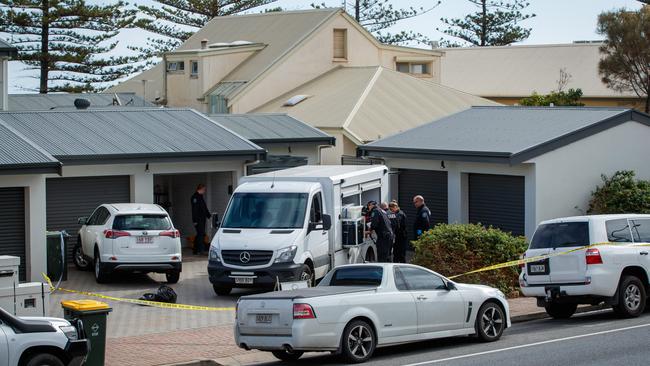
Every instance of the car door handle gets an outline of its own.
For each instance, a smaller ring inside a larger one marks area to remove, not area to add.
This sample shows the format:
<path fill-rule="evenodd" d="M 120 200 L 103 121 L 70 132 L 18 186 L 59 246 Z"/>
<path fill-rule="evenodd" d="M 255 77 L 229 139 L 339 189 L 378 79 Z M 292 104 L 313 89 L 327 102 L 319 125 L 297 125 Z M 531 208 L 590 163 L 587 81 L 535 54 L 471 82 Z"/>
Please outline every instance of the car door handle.
<path fill-rule="evenodd" d="M 423 295 L 420 295 L 416 298 L 421 301 L 427 300 L 427 297 Z"/>
<path fill-rule="evenodd" d="M 638 254 L 642 255 L 648 255 L 648 252 L 647 251 L 643 251 Z"/>

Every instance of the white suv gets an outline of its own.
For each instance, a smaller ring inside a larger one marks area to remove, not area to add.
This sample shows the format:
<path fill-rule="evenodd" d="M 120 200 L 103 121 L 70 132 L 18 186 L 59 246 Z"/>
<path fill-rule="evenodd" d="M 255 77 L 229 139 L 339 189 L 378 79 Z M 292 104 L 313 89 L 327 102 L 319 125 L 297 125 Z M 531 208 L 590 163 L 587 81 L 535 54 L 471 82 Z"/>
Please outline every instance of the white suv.
<path fill-rule="evenodd" d="M 77 243 L 74 249 L 73 259 L 76 266 L 81 269 L 88 269 L 93 266 L 97 283 L 104 283 L 108 281 L 111 273 L 115 271 L 148 272 L 166 273 L 168 283 L 177 283 L 182 269 L 182 261 L 180 235 L 179 231 L 175 229 L 167 212 L 158 205 L 148 204 L 128 203 L 124 204 L 105 204 L 98 207 L 89 218 L 79 218 L 79 223 L 83 225 L 79 231 Z"/>
<path fill-rule="evenodd" d="M 605 303 L 612 306 L 616 313 L 623 317 L 636 317 L 642 313 L 646 305 L 646 295 L 650 288 L 649 278 L 650 266 L 650 246 L 650 215 L 620 214 L 570 217 L 544 221 L 537 228 L 524 257 L 531 257 L 552 254 L 571 250 L 592 244 L 606 244 L 593 246 L 525 265 L 519 279 L 522 292 L 526 296 L 536 297 L 538 306 L 544 307 L 549 315 L 555 318 L 568 318 L 574 314 L 578 304 L 594 304 Z"/>

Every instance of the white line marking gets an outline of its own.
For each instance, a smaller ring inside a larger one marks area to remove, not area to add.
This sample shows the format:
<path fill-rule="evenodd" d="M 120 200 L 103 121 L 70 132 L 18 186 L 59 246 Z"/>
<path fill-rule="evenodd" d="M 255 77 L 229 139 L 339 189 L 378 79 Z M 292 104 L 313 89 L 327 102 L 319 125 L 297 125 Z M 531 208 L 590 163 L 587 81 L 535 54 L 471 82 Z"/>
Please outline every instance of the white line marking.
<path fill-rule="evenodd" d="M 409 364 L 402 366 L 416 366 L 433 364 L 438 363 L 479 356 L 501 352 L 537 346 L 547 344 L 560 342 L 594 336 L 624 331 L 646 327 L 650 327 L 650 323 L 648 324 L 644 324 L 598 332 L 573 336 L 563 338 L 544 341 L 521 345 L 499 349 L 451 357 L 440 359 Z"/>

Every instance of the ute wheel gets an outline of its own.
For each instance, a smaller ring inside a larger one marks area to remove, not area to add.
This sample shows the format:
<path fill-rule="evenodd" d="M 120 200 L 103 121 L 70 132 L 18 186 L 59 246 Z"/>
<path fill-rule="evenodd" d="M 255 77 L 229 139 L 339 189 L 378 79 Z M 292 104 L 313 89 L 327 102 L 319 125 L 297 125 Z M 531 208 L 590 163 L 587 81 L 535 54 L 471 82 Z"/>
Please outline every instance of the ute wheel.
<path fill-rule="evenodd" d="M 285 361 L 295 361 L 299 359 L 304 353 L 305 352 L 299 351 L 294 351 L 290 352 L 285 350 L 280 350 L 282 351 L 272 351 L 273 356 L 280 360 Z"/>
<path fill-rule="evenodd" d="M 102 267 L 101 259 L 98 251 L 95 253 L 94 264 L 94 271 L 96 282 L 100 284 L 106 283 L 109 281 L 106 272 Z"/>
<path fill-rule="evenodd" d="M 64 366 L 64 364 L 59 358 L 54 355 L 47 353 L 40 353 L 29 357 L 24 364 L 26 366 Z"/>
<path fill-rule="evenodd" d="M 231 287 L 223 286 L 213 285 L 214 292 L 219 296 L 226 296 L 230 294 L 232 290 L 232 288 Z"/>
<path fill-rule="evenodd" d="M 308 281 L 310 287 L 314 287 L 314 275 L 312 270 L 310 266 L 306 264 L 303 264 L 303 267 L 301 272 L 299 276 L 299 281 Z"/>
<path fill-rule="evenodd" d="M 567 303 L 568 304 L 554 303 L 549 303 L 544 306 L 546 311 L 549 316 L 555 319 L 567 319 L 571 317 L 575 313 L 577 309 L 577 304 L 573 304 Z"/>
<path fill-rule="evenodd" d="M 373 329 L 367 322 L 360 320 L 351 322 L 347 325 L 343 333 L 342 344 L 342 354 L 345 360 L 349 363 L 361 363 L 367 361 L 373 354 L 376 348 L 376 337 Z"/>
<path fill-rule="evenodd" d="M 480 340 L 487 342 L 492 342 L 500 339 L 506 326 L 506 318 L 502 309 L 499 305 L 493 302 L 487 302 L 482 305 L 478 312 L 475 325 L 477 334 Z"/>
<path fill-rule="evenodd" d="M 168 284 L 175 284 L 179 282 L 180 276 L 180 271 L 173 271 L 171 272 L 167 272 L 166 275 L 166 279 Z"/>
<path fill-rule="evenodd" d="M 621 281 L 617 293 L 618 299 L 618 305 L 612 306 L 615 312 L 619 317 L 628 318 L 637 317 L 643 313 L 646 303 L 646 295 L 645 288 L 640 280 L 634 276 L 624 276 Z"/>
<path fill-rule="evenodd" d="M 83 253 L 81 244 L 81 240 L 79 237 L 77 244 L 74 246 L 73 251 L 73 261 L 76 268 L 84 271 L 89 269 L 91 265 Z"/>

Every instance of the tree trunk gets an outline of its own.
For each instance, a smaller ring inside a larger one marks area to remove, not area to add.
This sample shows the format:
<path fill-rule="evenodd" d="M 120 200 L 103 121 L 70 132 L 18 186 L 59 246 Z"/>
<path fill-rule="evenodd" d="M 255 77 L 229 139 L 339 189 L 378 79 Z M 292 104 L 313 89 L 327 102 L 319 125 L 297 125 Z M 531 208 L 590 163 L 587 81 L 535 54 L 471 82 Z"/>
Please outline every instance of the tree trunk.
<path fill-rule="evenodd" d="M 355 15 L 355 20 L 358 22 L 360 22 L 360 1 L 362 0 L 355 0 L 355 5 L 354 9 Z"/>
<path fill-rule="evenodd" d="M 48 92 L 49 64 L 49 0 L 44 0 L 42 3 L 42 19 L 41 38 L 40 61 L 40 78 L 39 93 L 44 94 Z"/>
<path fill-rule="evenodd" d="M 481 29 L 481 46 L 486 46 L 487 42 L 487 0 L 482 0 L 482 8 Z"/>

